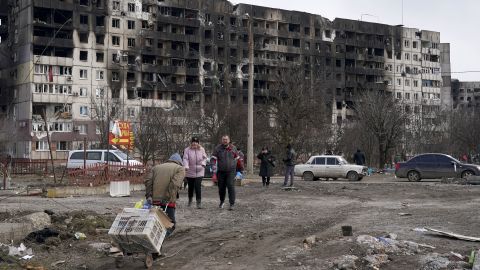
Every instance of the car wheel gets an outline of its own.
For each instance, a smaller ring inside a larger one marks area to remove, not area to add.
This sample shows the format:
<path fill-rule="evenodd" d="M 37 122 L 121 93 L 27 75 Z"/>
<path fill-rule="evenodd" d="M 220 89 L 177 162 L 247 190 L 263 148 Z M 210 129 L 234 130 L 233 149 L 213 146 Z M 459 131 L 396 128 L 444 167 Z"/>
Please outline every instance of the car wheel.
<path fill-rule="evenodd" d="M 360 177 L 359 176 L 358 181 L 360 181 L 364 178 L 362 177 Z"/>
<path fill-rule="evenodd" d="M 462 172 L 461 177 L 465 179 L 471 176 L 475 175 L 474 172 L 473 172 L 469 170 Z"/>
<path fill-rule="evenodd" d="M 351 171 L 347 173 L 347 176 L 348 180 L 353 181 L 358 181 L 359 177 L 357 172 L 353 171 Z"/>
<path fill-rule="evenodd" d="M 303 176 L 304 181 L 312 181 L 314 180 L 314 176 L 312 172 L 305 172 L 304 171 Z"/>
<path fill-rule="evenodd" d="M 416 171 L 410 171 L 407 173 L 407 177 L 409 181 L 420 181 L 421 179 L 420 174 Z"/>

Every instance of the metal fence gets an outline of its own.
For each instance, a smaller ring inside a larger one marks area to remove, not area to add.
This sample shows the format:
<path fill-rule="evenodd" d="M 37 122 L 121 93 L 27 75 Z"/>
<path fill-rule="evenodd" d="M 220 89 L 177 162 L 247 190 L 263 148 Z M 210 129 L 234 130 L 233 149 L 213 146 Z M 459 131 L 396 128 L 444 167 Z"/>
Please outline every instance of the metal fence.
<path fill-rule="evenodd" d="M 142 184 L 144 181 L 145 174 L 148 168 L 145 166 L 137 166 L 129 165 L 129 166 L 113 164 L 93 164 L 85 166 L 87 167 L 85 168 L 69 169 L 66 173 L 69 185 L 78 186 L 99 186 L 108 184 L 113 181 L 130 181 L 131 184 Z"/>

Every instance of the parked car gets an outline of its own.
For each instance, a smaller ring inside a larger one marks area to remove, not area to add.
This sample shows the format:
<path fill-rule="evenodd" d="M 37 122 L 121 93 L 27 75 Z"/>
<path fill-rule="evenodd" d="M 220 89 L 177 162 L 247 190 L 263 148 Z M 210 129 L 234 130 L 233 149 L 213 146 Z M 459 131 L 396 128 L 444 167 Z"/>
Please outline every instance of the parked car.
<path fill-rule="evenodd" d="M 300 164 L 295 166 L 295 176 L 300 176 L 307 181 L 311 181 L 320 178 L 330 178 L 334 179 L 341 178 L 346 178 L 352 181 L 359 181 L 365 176 L 367 171 L 367 167 L 365 166 L 350 164 L 341 156 L 329 155 L 319 155 L 310 157 L 306 164 Z"/>
<path fill-rule="evenodd" d="M 478 165 L 462 163 L 462 162 L 448 155 L 439 153 L 427 153 L 418 155 L 405 162 L 400 162 L 396 163 L 395 174 L 398 178 L 408 178 L 409 181 L 419 181 L 422 179 L 435 179 L 445 177 L 458 177 L 465 178 L 472 175 L 480 175 L 480 166 Z"/>
<path fill-rule="evenodd" d="M 127 159 L 128 161 L 128 166 L 132 166 L 132 171 L 141 170 L 139 171 L 143 172 L 143 168 L 137 168 L 144 165 L 131 157 L 126 157 L 128 155 L 119 150 L 86 150 L 86 158 L 85 162 L 87 166 L 97 164 L 105 164 L 107 161 L 107 155 L 109 164 L 113 165 L 114 170 L 118 169 L 121 171 L 127 169 Z M 69 152 L 66 168 L 68 169 L 82 169 L 84 165 L 84 150 L 75 150 Z"/>

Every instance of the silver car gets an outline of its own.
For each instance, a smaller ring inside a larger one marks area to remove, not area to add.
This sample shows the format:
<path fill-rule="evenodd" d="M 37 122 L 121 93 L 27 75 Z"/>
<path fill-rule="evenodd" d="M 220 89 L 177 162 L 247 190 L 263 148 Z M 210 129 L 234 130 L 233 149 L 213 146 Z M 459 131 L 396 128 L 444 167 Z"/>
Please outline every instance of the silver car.
<path fill-rule="evenodd" d="M 351 181 L 359 181 L 365 176 L 367 171 L 367 167 L 365 166 L 350 164 L 341 156 L 329 155 L 319 155 L 310 157 L 306 164 L 300 164 L 295 166 L 295 176 L 301 176 L 306 181 L 311 181 L 320 178 L 330 178 L 334 179 L 341 178 L 346 178 Z"/>

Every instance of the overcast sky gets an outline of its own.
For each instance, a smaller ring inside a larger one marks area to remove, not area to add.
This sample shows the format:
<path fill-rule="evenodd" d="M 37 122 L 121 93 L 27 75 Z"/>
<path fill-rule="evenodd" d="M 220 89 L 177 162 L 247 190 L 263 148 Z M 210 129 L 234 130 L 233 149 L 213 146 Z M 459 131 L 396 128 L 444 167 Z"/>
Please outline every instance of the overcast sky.
<path fill-rule="evenodd" d="M 474 73 L 455 73 L 453 72 L 480 71 L 480 20 L 479 16 L 480 6 L 480 1 L 476 0 L 403 0 L 403 23 L 405 27 L 409 27 L 440 32 L 441 43 L 451 43 L 451 54 L 452 78 L 457 78 L 464 81 L 480 81 L 480 72 Z M 231 3 L 244 3 L 290 10 L 302 11 L 320 15 L 331 20 L 337 17 L 341 18 L 354 19 L 388 24 L 393 25 L 402 24 L 402 0 L 283 0 L 236 0 Z"/>

